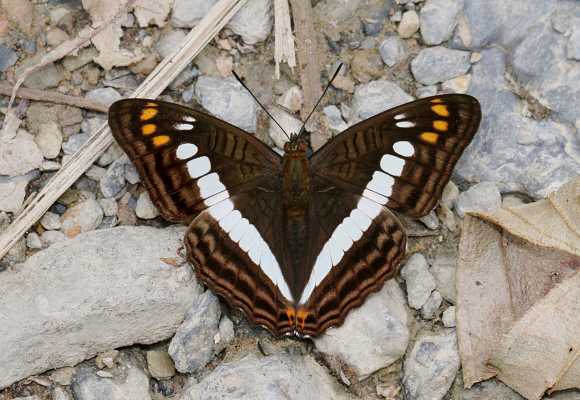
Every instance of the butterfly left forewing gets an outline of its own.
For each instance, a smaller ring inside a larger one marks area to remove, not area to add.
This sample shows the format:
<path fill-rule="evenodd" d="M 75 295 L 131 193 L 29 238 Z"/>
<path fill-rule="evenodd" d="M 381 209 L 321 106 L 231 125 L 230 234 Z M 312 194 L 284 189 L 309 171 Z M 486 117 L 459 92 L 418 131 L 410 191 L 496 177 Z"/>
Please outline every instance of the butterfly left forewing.
<path fill-rule="evenodd" d="M 318 176 L 344 189 L 361 195 L 411 217 L 420 217 L 425 215 L 435 206 L 451 176 L 454 166 L 478 129 L 481 113 L 479 102 L 469 95 L 451 94 L 422 99 L 389 110 L 366 120 L 344 131 L 311 156 L 312 170 Z"/>
<path fill-rule="evenodd" d="M 109 123 L 113 135 L 135 166 L 155 205 L 166 218 L 174 220 L 183 219 L 206 208 L 226 196 L 247 191 L 264 181 L 271 180 L 279 168 L 282 158 L 259 140 L 240 129 L 216 118 L 176 104 L 146 99 L 126 99 L 114 103 L 109 110 Z"/>

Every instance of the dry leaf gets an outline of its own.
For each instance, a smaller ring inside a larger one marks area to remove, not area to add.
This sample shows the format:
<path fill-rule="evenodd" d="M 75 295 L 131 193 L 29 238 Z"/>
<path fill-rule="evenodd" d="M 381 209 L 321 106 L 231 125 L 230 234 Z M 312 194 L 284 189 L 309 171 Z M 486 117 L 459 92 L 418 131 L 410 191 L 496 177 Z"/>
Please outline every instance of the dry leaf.
<path fill-rule="evenodd" d="M 540 399 L 544 393 L 574 387 L 580 387 L 580 364 L 575 362 L 580 352 L 580 275 L 580 178 L 565 184 L 548 198 L 532 204 L 501 209 L 479 214 L 469 214 L 464 221 L 457 264 L 457 331 L 465 384 L 468 388 L 476 382 L 496 376 L 527 399 Z"/>

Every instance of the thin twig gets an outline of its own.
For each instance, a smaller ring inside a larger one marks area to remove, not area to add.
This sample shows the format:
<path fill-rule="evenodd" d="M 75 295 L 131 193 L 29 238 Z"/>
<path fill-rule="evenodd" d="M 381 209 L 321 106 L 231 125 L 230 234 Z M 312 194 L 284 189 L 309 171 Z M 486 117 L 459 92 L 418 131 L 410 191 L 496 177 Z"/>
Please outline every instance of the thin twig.
<path fill-rule="evenodd" d="M 16 92 L 16 97 L 30 100 L 50 102 L 60 104 L 64 104 L 81 108 L 93 110 L 101 112 L 108 112 L 109 104 L 97 100 L 78 97 L 52 92 L 41 90 L 23 88 L 19 88 Z M 5 95 L 12 95 L 14 86 L 7 84 L 0 83 L 0 94 Z"/>
<path fill-rule="evenodd" d="M 275 73 L 276 79 L 280 79 L 280 63 L 285 61 L 292 70 L 296 65 L 296 57 L 294 45 L 294 37 L 292 33 L 288 0 L 274 0 L 275 14 L 275 58 L 276 66 Z"/>

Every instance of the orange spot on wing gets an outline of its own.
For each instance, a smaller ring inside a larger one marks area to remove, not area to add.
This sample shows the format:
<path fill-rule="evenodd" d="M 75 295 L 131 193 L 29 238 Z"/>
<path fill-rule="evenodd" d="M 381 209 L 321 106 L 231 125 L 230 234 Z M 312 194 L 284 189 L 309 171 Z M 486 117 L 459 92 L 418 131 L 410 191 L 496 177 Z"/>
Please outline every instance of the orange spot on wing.
<path fill-rule="evenodd" d="M 148 120 L 154 117 L 158 112 L 158 110 L 154 108 L 147 108 L 143 110 L 141 114 L 140 119 L 142 121 Z"/>
<path fill-rule="evenodd" d="M 448 108 L 444 105 L 433 105 L 435 106 L 431 106 L 431 108 L 434 112 L 440 116 L 446 117 L 450 115 Z"/>
<path fill-rule="evenodd" d="M 448 123 L 447 121 L 437 120 L 433 123 L 434 128 L 439 131 L 447 131 L 448 127 Z"/>
<path fill-rule="evenodd" d="M 437 99 L 433 99 L 432 98 L 431 103 L 440 103 L 443 101 L 439 98 L 435 98 Z"/>
<path fill-rule="evenodd" d="M 150 102 L 145 105 L 148 107 L 157 107 L 158 105 L 159 104 L 152 102 Z"/>
<path fill-rule="evenodd" d="M 147 124 L 142 126 L 142 134 L 145 135 L 149 135 L 155 132 L 156 130 L 156 125 L 154 124 Z"/>
<path fill-rule="evenodd" d="M 422 134 L 421 133 L 420 138 L 423 140 L 430 143 L 436 143 L 438 136 L 438 134 L 431 132 L 426 132 Z"/>
<path fill-rule="evenodd" d="M 297 313 L 297 320 L 301 325 L 301 329 L 304 330 L 305 321 L 309 314 L 308 311 L 304 310 L 298 310 Z"/>
<path fill-rule="evenodd" d="M 164 135 L 160 135 L 153 138 L 153 144 L 156 146 L 160 146 L 166 144 L 170 140 L 169 136 Z"/>

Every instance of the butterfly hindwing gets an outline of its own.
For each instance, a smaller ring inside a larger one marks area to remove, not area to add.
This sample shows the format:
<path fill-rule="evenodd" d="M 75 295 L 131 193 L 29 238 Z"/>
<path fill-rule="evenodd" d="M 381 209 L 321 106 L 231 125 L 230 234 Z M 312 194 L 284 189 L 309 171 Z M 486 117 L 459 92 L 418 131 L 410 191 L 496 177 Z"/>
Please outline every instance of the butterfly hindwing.
<path fill-rule="evenodd" d="M 310 157 L 313 173 L 337 186 L 369 198 L 405 215 L 416 218 L 426 215 L 437 203 L 445 186 L 449 182 L 454 166 L 476 132 L 481 118 L 481 109 L 477 100 L 469 95 L 448 94 L 422 99 L 396 107 L 361 122 L 342 132 Z"/>
<path fill-rule="evenodd" d="M 109 123 L 116 140 L 127 154 L 137 169 L 144 185 L 150 194 L 151 198 L 164 217 L 174 220 L 183 219 L 202 210 L 225 197 L 226 188 L 229 195 L 246 191 L 262 182 L 270 180 L 280 166 L 281 157 L 253 136 L 234 126 L 211 116 L 176 104 L 144 99 L 126 99 L 114 103 L 109 110 Z"/>

